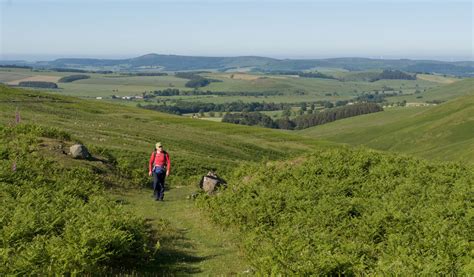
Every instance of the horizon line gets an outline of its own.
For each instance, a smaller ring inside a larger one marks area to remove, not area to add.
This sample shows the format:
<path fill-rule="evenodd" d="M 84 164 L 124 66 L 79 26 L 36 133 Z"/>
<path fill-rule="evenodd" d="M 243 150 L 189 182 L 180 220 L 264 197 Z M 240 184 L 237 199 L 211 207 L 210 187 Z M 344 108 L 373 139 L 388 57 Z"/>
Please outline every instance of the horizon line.
<path fill-rule="evenodd" d="M 408 55 L 400 56 L 402 55 L 325 55 L 316 56 L 306 55 L 271 55 L 267 56 L 261 55 L 198 55 L 163 53 L 150 52 L 145 54 L 63 54 L 16 54 L 12 53 L 6 54 L 0 54 L 0 61 L 32 62 L 53 61 L 59 59 L 99 59 L 110 60 L 131 59 L 149 55 L 172 56 L 191 57 L 214 58 L 231 58 L 250 57 L 265 58 L 279 60 L 316 60 L 353 58 L 360 59 L 385 60 L 407 60 L 430 61 L 453 62 L 470 62 L 474 61 L 474 57 L 463 57 L 435 56 L 419 57 Z"/>

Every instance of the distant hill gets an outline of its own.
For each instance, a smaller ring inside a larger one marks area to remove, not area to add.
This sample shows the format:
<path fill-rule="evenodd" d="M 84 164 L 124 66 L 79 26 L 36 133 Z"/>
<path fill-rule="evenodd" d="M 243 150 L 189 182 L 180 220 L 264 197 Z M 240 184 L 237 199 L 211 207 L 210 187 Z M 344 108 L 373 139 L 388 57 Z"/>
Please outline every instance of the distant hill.
<path fill-rule="evenodd" d="M 465 95 L 434 107 L 417 109 L 418 108 L 407 108 L 350 118 L 304 130 L 300 133 L 317 138 L 321 138 L 336 142 L 341 142 L 356 145 L 365 145 L 372 148 L 397 152 L 409 153 L 428 158 L 433 158 L 447 160 L 458 160 L 470 162 L 474 162 L 474 80 L 470 79 L 434 89 L 433 92 L 439 96 L 448 93 L 464 94 Z"/>
<path fill-rule="evenodd" d="M 229 68 L 248 67 L 265 66 L 270 63 L 279 61 L 271 58 L 244 56 L 245 57 L 208 57 L 188 56 L 170 55 L 148 54 L 136 58 L 115 60 L 107 59 L 59 59 L 49 62 L 48 65 L 59 67 L 69 67 L 86 66 L 99 67 L 122 66 L 131 69 L 139 69 L 143 67 L 157 67 L 169 71 L 213 69 L 219 69 L 223 70 Z"/>
<path fill-rule="evenodd" d="M 316 68 L 339 68 L 354 71 L 391 69 L 412 72 L 418 72 L 444 74 L 469 77 L 474 75 L 474 62 L 470 61 L 454 62 L 448 62 L 429 60 L 416 60 L 402 59 L 394 60 L 382 59 L 354 58 L 350 57 L 346 58 L 314 59 L 278 59 L 254 56 L 226 57 L 212 57 L 169 55 L 155 54 L 153 53 L 133 58 L 125 59 L 99 59 L 77 58 L 64 58 L 48 61 L 34 63 L 30 63 L 22 61 L 15 61 L 20 65 L 28 65 L 37 67 L 56 68 L 60 67 L 67 68 L 80 68 L 114 70 L 159 70 L 172 71 L 195 70 L 216 70 L 221 71 L 246 69 L 256 71 L 273 71 L 310 70 Z M 0 64 L 12 64 L 12 61 L 0 61 Z"/>

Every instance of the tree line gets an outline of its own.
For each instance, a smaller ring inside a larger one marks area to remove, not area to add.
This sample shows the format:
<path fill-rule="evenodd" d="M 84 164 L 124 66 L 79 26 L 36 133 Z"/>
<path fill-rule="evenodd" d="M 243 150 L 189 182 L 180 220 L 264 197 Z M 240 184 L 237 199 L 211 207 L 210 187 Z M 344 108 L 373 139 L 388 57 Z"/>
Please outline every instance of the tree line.
<path fill-rule="evenodd" d="M 72 82 L 78 80 L 85 79 L 89 79 L 90 77 L 89 75 L 79 74 L 75 75 L 73 75 L 62 77 L 62 78 L 58 80 L 58 82 L 63 83 L 67 83 Z"/>
<path fill-rule="evenodd" d="M 97 71 L 91 70 L 74 69 L 70 68 L 49 68 L 49 70 L 59 72 L 64 72 L 83 73 L 88 73 L 107 74 L 112 74 L 113 72 L 114 71 L 106 70 L 95 70 Z"/>
<path fill-rule="evenodd" d="M 57 84 L 53 82 L 35 81 L 21 81 L 23 82 L 19 82 L 18 86 L 24 87 L 39 88 L 57 89 L 58 87 L 58 85 Z"/>
<path fill-rule="evenodd" d="M 198 102 L 177 101 L 174 105 L 145 105 L 137 104 L 137 106 L 143 108 L 163 112 L 181 115 L 187 113 L 215 112 L 237 112 L 272 111 L 281 110 L 290 108 L 290 104 L 280 103 L 272 103 L 274 102 L 266 103 L 256 102 L 246 103 L 239 101 L 219 104 Z"/>
<path fill-rule="evenodd" d="M 134 73 L 123 73 L 120 75 L 133 76 L 168 76 L 168 73 L 160 72 L 136 72 Z"/>
<path fill-rule="evenodd" d="M 203 72 L 177 72 L 176 71 L 175 76 L 179 78 L 189 79 L 189 80 L 185 85 L 186 87 L 191 88 L 197 88 L 204 87 L 208 85 L 212 82 L 221 82 L 223 81 L 219 80 L 207 78 L 197 74 Z"/>
<path fill-rule="evenodd" d="M 408 80 L 416 80 L 416 74 L 414 75 L 408 74 L 399 70 L 383 70 L 383 72 L 381 73 L 376 77 L 370 80 L 373 82 L 384 79 L 389 79 Z"/>
<path fill-rule="evenodd" d="M 11 68 L 26 69 L 30 69 L 31 71 L 32 67 L 30 66 L 26 66 L 11 64 L 3 64 L 5 65 L 0 65 L 0 68 Z"/>
<path fill-rule="evenodd" d="M 283 92 L 273 91 L 230 91 L 232 92 L 217 91 L 191 90 L 184 91 L 184 90 L 175 89 L 171 88 L 169 88 L 162 90 L 156 90 L 149 93 L 145 93 L 145 98 L 151 98 L 155 96 L 187 96 L 206 95 L 229 96 L 268 96 L 283 95 Z"/>
<path fill-rule="evenodd" d="M 332 79 L 336 79 L 335 77 L 325 74 L 322 73 L 317 71 L 312 72 L 294 71 L 290 71 L 292 70 L 288 71 L 266 71 L 265 73 L 280 75 L 296 75 L 300 77 L 307 78 L 313 78 Z"/>
<path fill-rule="evenodd" d="M 287 116 L 278 119 L 274 121 L 269 117 L 260 113 L 256 112 L 249 113 L 247 112 L 230 114 L 226 114 L 223 118 L 222 122 L 232 123 L 246 125 L 256 125 L 270 128 L 285 129 L 291 130 L 296 129 L 303 129 L 335 121 L 341 119 L 376 112 L 383 111 L 383 108 L 374 103 L 359 103 L 350 105 L 329 109 L 318 113 L 301 115 L 291 119 Z"/>

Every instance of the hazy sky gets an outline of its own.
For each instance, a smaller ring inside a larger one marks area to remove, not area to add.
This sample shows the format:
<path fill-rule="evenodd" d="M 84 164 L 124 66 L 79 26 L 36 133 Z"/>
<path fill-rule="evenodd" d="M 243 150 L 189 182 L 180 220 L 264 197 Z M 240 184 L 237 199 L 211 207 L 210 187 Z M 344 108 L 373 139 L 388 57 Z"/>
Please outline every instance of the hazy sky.
<path fill-rule="evenodd" d="M 471 1 L 384 1 L 380 0 L 338 1 L 189 1 L 107 1 L 73 0 L 53 1 L 31 0 L 0 0 L 0 59 L 50 59 L 58 57 L 102 57 L 106 58 L 129 57 L 150 53 L 190 55 L 221 56 L 255 55 L 282 58 L 311 58 L 351 56 L 385 58 L 423 58 L 449 60 L 473 60 L 473 5 Z"/>

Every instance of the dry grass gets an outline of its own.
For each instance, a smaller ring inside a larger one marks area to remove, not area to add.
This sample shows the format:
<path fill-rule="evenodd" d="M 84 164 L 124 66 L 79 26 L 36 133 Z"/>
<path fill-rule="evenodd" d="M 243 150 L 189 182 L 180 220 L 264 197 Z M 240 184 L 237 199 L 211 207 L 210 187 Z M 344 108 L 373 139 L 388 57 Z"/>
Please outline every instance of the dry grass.
<path fill-rule="evenodd" d="M 20 79 L 10 81 L 5 84 L 12 85 L 17 85 L 21 82 L 28 81 L 35 81 L 52 82 L 56 83 L 62 76 L 50 76 L 40 75 L 37 75 L 33 76 Z"/>
<path fill-rule="evenodd" d="M 442 84 L 450 84 L 460 80 L 459 79 L 451 77 L 446 77 L 438 75 L 421 74 L 417 74 L 417 79 L 434 82 Z"/>

